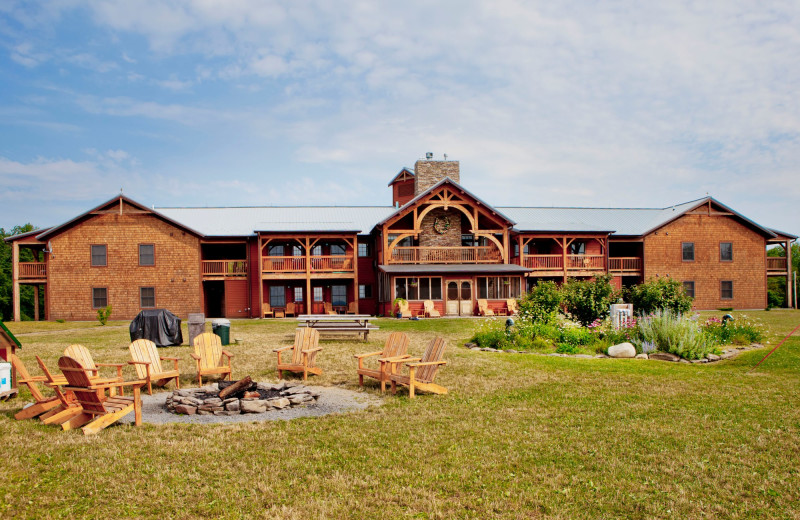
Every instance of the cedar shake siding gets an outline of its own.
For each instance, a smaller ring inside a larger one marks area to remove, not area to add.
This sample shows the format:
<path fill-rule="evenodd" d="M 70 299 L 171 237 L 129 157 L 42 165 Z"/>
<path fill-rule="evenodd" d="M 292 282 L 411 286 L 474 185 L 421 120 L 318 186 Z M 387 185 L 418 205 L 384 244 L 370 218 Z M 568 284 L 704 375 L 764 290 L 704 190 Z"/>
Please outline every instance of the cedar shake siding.
<path fill-rule="evenodd" d="M 736 308 L 741 309 L 762 309 L 766 307 L 766 241 L 764 236 L 741 223 L 732 217 L 712 214 L 687 214 L 644 237 L 644 279 L 668 276 L 679 281 L 693 281 L 695 289 L 694 309 Z M 733 261 L 720 260 L 720 244 L 724 242 L 733 244 Z M 723 281 L 733 281 L 733 296 L 730 300 L 721 298 L 721 285 Z M 683 261 L 682 243 L 694 243 L 694 261 Z"/>
<path fill-rule="evenodd" d="M 107 288 L 108 303 L 113 307 L 111 319 L 126 320 L 134 318 L 142 309 L 140 305 L 140 287 L 155 287 L 155 307 L 167 309 L 184 318 L 191 312 L 202 312 L 201 295 L 199 238 L 150 214 L 122 212 L 97 215 L 50 238 L 53 253 L 48 260 L 49 319 L 84 320 L 96 320 L 96 310 L 93 306 L 92 288 Z M 155 266 L 139 266 L 139 244 L 151 244 L 155 246 Z M 91 245 L 106 245 L 107 265 L 103 267 L 91 267 Z M 125 211 L 133 208 L 126 205 Z"/>

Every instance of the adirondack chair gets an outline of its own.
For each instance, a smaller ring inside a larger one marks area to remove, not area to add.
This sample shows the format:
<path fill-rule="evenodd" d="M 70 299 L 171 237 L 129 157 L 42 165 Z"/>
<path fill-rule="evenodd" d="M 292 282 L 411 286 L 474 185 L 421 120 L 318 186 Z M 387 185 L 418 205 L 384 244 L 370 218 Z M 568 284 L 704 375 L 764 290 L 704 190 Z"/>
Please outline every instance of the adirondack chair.
<path fill-rule="evenodd" d="M 507 298 L 507 304 L 508 314 L 510 315 L 514 315 L 518 313 L 518 309 L 517 300 L 513 298 L 509 298 L 508 300 Z"/>
<path fill-rule="evenodd" d="M 268 316 L 274 317 L 274 312 L 273 312 L 269 303 L 264 303 L 263 306 L 263 317 L 265 318 Z"/>
<path fill-rule="evenodd" d="M 135 422 L 136 426 L 140 426 L 142 421 L 140 388 L 146 383 L 142 380 L 120 383 L 118 382 L 99 384 L 92 381 L 89 370 L 85 368 L 77 361 L 66 356 L 59 358 L 58 366 L 67 380 L 67 386 L 62 387 L 61 392 L 72 392 L 75 396 L 75 401 L 83 410 L 66 422 L 70 428 L 82 427 L 84 435 L 93 435 L 134 411 Z M 121 384 L 130 385 L 133 389 L 133 397 L 116 396 L 106 397 L 105 390 Z"/>
<path fill-rule="evenodd" d="M 56 376 L 50 371 L 41 358 L 37 355 L 35 356 L 40 367 L 46 378 L 45 384 L 53 389 L 60 404 L 39 417 L 43 424 L 60 424 L 64 430 L 70 429 L 71 425 L 70 420 L 82 412 L 81 406 L 77 403 L 73 392 L 63 392 L 60 387 L 67 385 L 67 381 L 64 375 Z"/>
<path fill-rule="evenodd" d="M 393 365 L 384 360 L 388 358 L 395 359 L 410 357 L 406 354 L 409 341 L 407 334 L 400 332 L 393 332 L 389 336 L 382 351 L 359 354 L 354 356 L 358 361 L 357 373 L 359 377 L 359 385 L 363 387 L 364 376 L 372 377 L 379 380 L 381 384 L 381 389 L 384 393 L 386 383 L 388 380 L 389 370 Z M 366 358 L 378 356 L 379 367 L 377 369 L 365 367 L 364 364 Z"/>
<path fill-rule="evenodd" d="M 495 314 L 493 310 L 488 307 L 488 303 L 486 299 L 477 299 L 479 314 L 482 316 L 494 316 Z"/>
<path fill-rule="evenodd" d="M 337 315 L 337 312 L 333 310 L 332 305 L 330 302 L 325 302 L 323 303 L 325 314 L 332 315 Z"/>
<path fill-rule="evenodd" d="M 400 384 L 409 387 L 409 398 L 414 398 L 416 389 L 439 394 L 447 394 L 447 389 L 433 382 L 440 366 L 448 362 L 442 359 L 446 344 L 443 338 L 438 337 L 431 340 L 421 358 L 398 358 L 387 360 L 394 365 L 404 365 L 410 368 L 408 375 L 403 375 L 393 368 L 389 376 L 392 387 L 392 393 L 396 395 L 397 385 Z"/>
<path fill-rule="evenodd" d="M 195 352 L 191 356 L 197 363 L 199 386 L 202 386 L 202 375 L 220 375 L 224 378 L 227 373 L 228 380 L 231 380 L 232 375 L 231 360 L 233 354 L 225 350 L 223 351 L 220 337 L 212 333 L 206 332 L 195 337 L 193 343 Z M 227 357 L 227 366 L 223 357 L 223 356 Z"/>
<path fill-rule="evenodd" d="M 63 355 L 76 360 L 85 368 L 90 371 L 92 378 L 99 378 L 99 367 L 115 367 L 117 371 L 116 381 L 123 381 L 122 368 L 125 363 L 95 363 L 90 351 L 82 345 L 78 344 L 73 344 L 66 348 Z M 122 386 L 118 390 L 123 391 Z"/>
<path fill-rule="evenodd" d="M 408 301 L 402 300 L 397 302 L 399 312 L 402 318 L 408 318 L 412 317 L 411 310 L 410 312 Z"/>
<path fill-rule="evenodd" d="M 424 300 L 424 315 L 427 317 L 441 317 L 441 314 L 435 308 L 434 302 L 431 300 Z"/>
<path fill-rule="evenodd" d="M 277 367 L 279 374 L 279 379 L 283 379 L 283 371 L 302 372 L 304 381 L 306 380 L 309 373 L 318 375 L 322 373 L 322 369 L 315 366 L 316 354 L 323 349 L 318 347 L 319 333 L 317 330 L 310 327 L 302 327 L 296 329 L 294 345 L 273 349 L 273 352 L 277 353 Z M 284 363 L 281 356 L 282 352 L 292 349 L 292 357 L 291 361 Z"/>
<path fill-rule="evenodd" d="M 180 389 L 178 362 L 178 358 L 172 357 L 160 357 L 154 342 L 144 339 L 139 339 L 130 344 L 129 349 L 133 359 L 129 364 L 134 365 L 136 369 L 138 377 L 146 381 L 149 395 L 152 395 L 152 382 L 161 387 L 165 385 L 174 378 L 177 389 Z M 165 370 L 162 368 L 161 361 L 170 360 L 174 362 L 174 370 Z"/>
<path fill-rule="evenodd" d="M 59 406 L 61 401 L 56 397 L 45 397 L 38 385 L 47 382 L 47 376 L 31 376 L 23 363 L 16 354 L 8 353 L 8 360 L 12 365 L 17 374 L 17 380 L 18 384 L 27 386 L 35 403 L 23 409 L 14 415 L 15 419 L 20 420 L 33 418 L 41 415 Z"/>
<path fill-rule="evenodd" d="M 347 314 L 357 314 L 356 306 L 356 302 L 354 301 L 352 302 L 350 302 L 348 306 Z"/>
<path fill-rule="evenodd" d="M 285 311 L 285 315 L 286 317 L 291 316 L 289 315 L 296 316 L 297 315 L 296 308 L 295 309 L 296 305 L 294 302 L 288 302 L 286 305 Z"/>

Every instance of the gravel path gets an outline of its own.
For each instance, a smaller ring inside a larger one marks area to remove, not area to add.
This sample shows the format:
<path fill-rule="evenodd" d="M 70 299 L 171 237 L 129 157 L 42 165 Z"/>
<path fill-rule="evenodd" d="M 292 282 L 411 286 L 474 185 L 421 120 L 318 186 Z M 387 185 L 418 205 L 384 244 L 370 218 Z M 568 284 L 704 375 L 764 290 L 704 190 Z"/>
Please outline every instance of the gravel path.
<path fill-rule="evenodd" d="M 289 420 L 301 417 L 314 417 L 337 413 L 341 413 L 366 409 L 370 406 L 380 406 L 383 402 L 382 398 L 363 392 L 357 392 L 337 387 L 308 387 L 320 392 L 320 396 L 315 403 L 305 406 L 298 406 L 281 410 L 274 410 L 259 414 L 243 414 L 231 416 L 199 415 L 179 415 L 168 412 L 165 406 L 166 397 L 172 392 L 161 392 L 149 397 L 146 393 L 142 395 L 142 423 L 159 424 L 172 423 L 201 424 L 247 422 L 277 420 Z M 133 411 L 119 422 L 126 423 L 134 423 L 134 414 Z"/>

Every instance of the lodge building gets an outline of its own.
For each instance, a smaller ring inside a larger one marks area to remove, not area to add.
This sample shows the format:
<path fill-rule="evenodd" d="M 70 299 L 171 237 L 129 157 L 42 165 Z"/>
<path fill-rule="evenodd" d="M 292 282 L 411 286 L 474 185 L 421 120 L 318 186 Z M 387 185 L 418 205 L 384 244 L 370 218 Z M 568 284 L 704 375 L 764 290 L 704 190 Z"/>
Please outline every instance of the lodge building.
<path fill-rule="evenodd" d="M 210 317 L 263 317 L 265 310 L 281 312 L 292 302 L 297 313 L 321 313 L 328 307 L 344 312 L 352 304 L 359 313 L 391 315 L 395 297 L 406 298 L 413 313 L 421 312 L 424 300 L 432 300 L 442 316 L 476 315 L 478 299 L 486 299 L 495 310 L 504 310 L 508 298 L 518 297 L 540 280 L 566 281 L 569 277 L 588 278 L 609 273 L 618 288 L 658 276 L 680 280 L 698 308 L 763 309 L 767 304 L 767 278 L 774 275 L 791 279 L 791 264 L 785 257 L 767 257 L 767 246 L 780 245 L 786 253 L 797 237 L 761 226 L 709 196 L 666 208 L 598 208 L 492 207 L 462 186 L 458 161 L 418 160 L 413 171 L 404 167 L 391 181 L 392 206 L 151 208 L 121 195 L 60 225 L 6 238 L 12 244 L 14 320 L 20 320 L 19 284 L 33 284 L 37 295 L 44 290 L 44 319 L 94 320 L 97 309 L 112 304 L 114 319 L 131 319 L 143 308 L 166 308 L 180 316 L 199 311 Z M 34 262 L 19 262 L 20 247 L 33 251 Z M 791 303 L 791 282 L 786 285 Z M 41 318 L 37 305 L 35 319 Z"/>

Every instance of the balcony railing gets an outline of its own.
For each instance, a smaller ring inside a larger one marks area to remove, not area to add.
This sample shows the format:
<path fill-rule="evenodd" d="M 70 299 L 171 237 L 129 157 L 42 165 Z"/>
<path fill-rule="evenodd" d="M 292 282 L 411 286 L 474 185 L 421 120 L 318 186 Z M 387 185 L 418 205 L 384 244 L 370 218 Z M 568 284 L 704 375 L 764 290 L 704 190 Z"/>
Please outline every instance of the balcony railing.
<path fill-rule="evenodd" d="M 767 271 L 780 271 L 782 272 L 787 270 L 787 261 L 786 257 L 767 257 Z"/>
<path fill-rule="evenodd" d="M 523 260 L 523 266 L 527 267 L 536 271 L 563 271 L 564 265 L 564 259 L 563 255 L 551 255 L 524 255 Z M 605 270 L 604 255 L 566 255 L 566 265 L 568 271 L 588 271 Z"/>
<path fill-rule="evenodd" d="M 203 277 L 246 277 L 248 273 L 247 260 L 204 260 L 202 263 L 202 271 Z"/>
<path fill-rule="evenodd" d="M 637 257 L 609 257 L 609 272 L 624 272 L 641 273 L 642 269 L 642 259 Z"/>
<path fill-rule="evenodd" d="M 271 256 L 262 258 L 262 272 L 290 273 L 304 273 L 306 270 L 306 258 L 303 256 Z M 343 272 L 354 271 L 353 256 L 337 255 L 326 255 L 322 256 L 312 256 L 310 259 L 310 269 L 312 273 L 327 272 Z"/>
<path fill-rule="evenodd" d="M 19 262 L 19 279 L 42 279 L 46 278 L 46 264 L 42 262 Z"/>
<path fill-rule="evenodd" d="M 389 263 L 412 264 L 489 263 L 498 263 L 502 261 L 501 254 L 497 248 L 489 246 L 455 247 L 418 247 L 395 247 L 391 252 Z"/>

